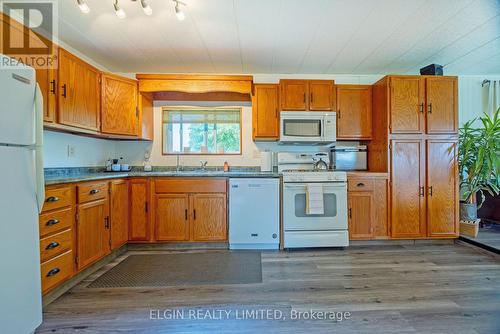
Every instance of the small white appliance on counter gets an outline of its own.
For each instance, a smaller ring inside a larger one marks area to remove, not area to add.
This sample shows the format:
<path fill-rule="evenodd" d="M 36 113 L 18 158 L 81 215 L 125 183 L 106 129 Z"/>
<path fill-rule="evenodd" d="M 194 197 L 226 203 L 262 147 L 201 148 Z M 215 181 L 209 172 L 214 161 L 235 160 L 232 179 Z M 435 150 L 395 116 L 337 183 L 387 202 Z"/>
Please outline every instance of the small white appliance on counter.
<path fill-rule="evenodd" d="M 326 144 L 336 142 L 336 112 L 280 112 L 280 143 L 303 143 Z"/>
<path fill-rule="evenodd" d="M 279 152 L 278 157 L 278 171 L 283 174 L 283 210 L 284 248 L 330 247 L 345 247 L 349 245 L 348 230 L 347 199 L 347 176 L 345 172 L 338 172 L 321 169 L 315 169 L 315 162 L 321 159 L 330 164 L 329 156 L 326 152 L 308 153 L 293 153 Z M 311 198 L 322 198 L 323 202 L 318 208 L 318 203 L 313 203 L 315 207 L 315 213 L 310 215 Z M 317 196 L 318 188 L 321 193 Z"/>
<path fill-rule="evenodd" d="M 271 172 L 273 168 L 273 161 L 272 163 L 273 152 L 268 151 L 265 151 L 261 152 L 261 171 L 264 172 Z"/>
<path fill-rule="evenodd" d="M 280 181 L 276 178 L 231 178 L 229 182 L 229 243 L 230 249 L 279 249 L 280 235 L 279 231 L 280 221 Z"/>
<path fill-rule="evenodd" d="M 1 270 L 0 283 L 0 321 L 2 333 L 32 333 L 42 322 L 41 279 L 40 268 L 39 223 L 38 215 L 44 203 L 44 173 L 42 155 L 43 125 L 43 103 L 41 93 L 36 83 L 35 69 L 20 64 L 15 66 L 4 67 L 0 69 L 0 161 L 0 184 L 2 188 L 0 192 L 0 266 Z M 14 60 L 5 60 L 6 56 L 0 54 L 2 64 L 15 64 Z"/>

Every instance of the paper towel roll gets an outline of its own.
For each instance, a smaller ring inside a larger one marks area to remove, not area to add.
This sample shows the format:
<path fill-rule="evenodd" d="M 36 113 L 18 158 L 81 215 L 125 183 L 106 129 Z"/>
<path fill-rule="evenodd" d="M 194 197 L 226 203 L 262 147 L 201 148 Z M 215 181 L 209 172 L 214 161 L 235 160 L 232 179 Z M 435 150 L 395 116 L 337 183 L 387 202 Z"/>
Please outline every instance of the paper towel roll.
<path fill-rule="evenodd" d="M 261 153 L 261 171 L 266 172 L 271 172 L 273 167 L 272 164 L 272 152 L 266 151 L 262 152 Z"/>

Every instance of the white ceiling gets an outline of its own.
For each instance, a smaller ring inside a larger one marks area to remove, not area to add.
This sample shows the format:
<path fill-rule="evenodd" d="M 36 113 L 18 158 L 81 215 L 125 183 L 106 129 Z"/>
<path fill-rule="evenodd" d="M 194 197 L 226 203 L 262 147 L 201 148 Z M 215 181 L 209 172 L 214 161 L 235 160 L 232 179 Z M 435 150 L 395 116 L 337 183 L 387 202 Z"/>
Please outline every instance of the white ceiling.
<path fill-rule="evenodd" d="M 148 0 L 154 12 L 150 17 L 144 15 L 138 3 L 127 0 L 119 1 L 129 17 L 121 21 L 113 12 L 113 0 L 87 0 L 92 12 L 82 14 L 73 0 L 59 1 L 59 37 L 68 44 L 113 71 L 122 72 L 228 73 L 358 74 L 417 73 L 419 68 L 431 63 L 444 64 L 446 74 L 500 74 L 500 0 L 182 0 L 187 4 L 185 21 L 178 21 L 174 13 L 174 4 L 169 0 Z"/>

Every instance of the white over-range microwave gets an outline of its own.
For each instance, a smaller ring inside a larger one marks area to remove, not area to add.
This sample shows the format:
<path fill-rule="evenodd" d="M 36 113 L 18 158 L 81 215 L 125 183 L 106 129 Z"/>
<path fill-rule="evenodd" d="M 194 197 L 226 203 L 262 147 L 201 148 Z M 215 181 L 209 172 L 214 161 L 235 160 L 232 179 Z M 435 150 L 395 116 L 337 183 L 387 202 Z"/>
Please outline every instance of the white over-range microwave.
<path fill-rule="evenodd" d="M 336 141 L 336 112 L 280 112 L 280 142 L 285 143 L 331 143 Z"/>

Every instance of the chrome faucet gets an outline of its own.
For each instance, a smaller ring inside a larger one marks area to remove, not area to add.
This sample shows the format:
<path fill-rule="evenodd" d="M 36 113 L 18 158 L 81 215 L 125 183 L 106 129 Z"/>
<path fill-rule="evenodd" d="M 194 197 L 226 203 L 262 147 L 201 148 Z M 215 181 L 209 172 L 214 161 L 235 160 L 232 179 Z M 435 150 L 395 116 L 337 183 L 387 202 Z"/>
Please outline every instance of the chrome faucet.
<path fill-rule="evenodd" d="M 200 160 L 201 168 L 203 172 L 204 170 L 205 172 L 206 168 L 208 161 L 204 160 Z"/>
<path fill-rule="evenodd" d="M 180 166 L 180 155 L 176 155 L 176 170 L 178 173 L 181 169 L 182 171 L 182 166 Z"/>

